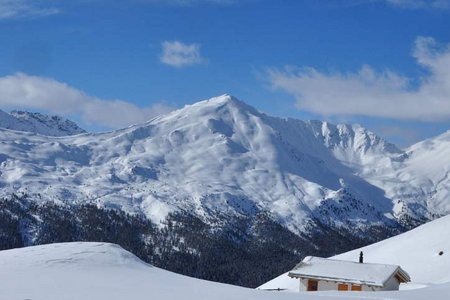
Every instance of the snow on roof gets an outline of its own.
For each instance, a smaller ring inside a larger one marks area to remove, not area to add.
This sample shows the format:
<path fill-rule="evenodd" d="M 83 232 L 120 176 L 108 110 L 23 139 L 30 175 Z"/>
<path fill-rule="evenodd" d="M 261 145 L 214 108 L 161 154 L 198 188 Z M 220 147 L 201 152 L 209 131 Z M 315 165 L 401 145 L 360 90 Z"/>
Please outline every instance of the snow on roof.
<path fill-rule="evenodd" d="M 343 282 L 381 287 L 384 286 L 385 282 L 395 275 L 399 276 L 402 281 L 406 282 L 410 281 L 409 275 L 399 266 L 395 265 L 378 264 L 370 263 L 360 263 L 349 261 L 339 260 L 308 256 L 293 269 L 288 275 L 295 278 L 305 278 Z"/>

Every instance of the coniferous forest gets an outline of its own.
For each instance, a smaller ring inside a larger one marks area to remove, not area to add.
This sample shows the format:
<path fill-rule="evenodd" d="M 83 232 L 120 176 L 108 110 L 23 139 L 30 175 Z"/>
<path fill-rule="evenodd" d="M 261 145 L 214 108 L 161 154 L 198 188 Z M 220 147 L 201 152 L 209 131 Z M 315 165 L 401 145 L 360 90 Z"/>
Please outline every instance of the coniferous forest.
<path fill-rule="evenodd" d="M 230 220 L 226 226 L 213 226 L 186 212 L 171 213 L 159 227 L 143 216 L 131 215 L 119 210 L 102 208 L 94 204 L 64 205 L 48 202 L 41 204 L 28 200 L 26 195 L 14 195 L 0 202 L 0 250 L 27 246 L 61 242 L 88 241 L 98 241 L 118 244 L 150 264 L 179 273 L 199 278 L 249 287 L 256 287 L 278 275 L 289 270 L 305 256 L 313 255 L 326 257 L 371 243 L 401 232 L 406 228 L 385 228 L 373 226 L 369 235 L 363 236 L 343 230 L 338 231 L 322 224 L 311 224 L 312 231 L 308 234 L 298 236 L 272 220 L 265 214 L 261 213 L 253 217 Z"/>

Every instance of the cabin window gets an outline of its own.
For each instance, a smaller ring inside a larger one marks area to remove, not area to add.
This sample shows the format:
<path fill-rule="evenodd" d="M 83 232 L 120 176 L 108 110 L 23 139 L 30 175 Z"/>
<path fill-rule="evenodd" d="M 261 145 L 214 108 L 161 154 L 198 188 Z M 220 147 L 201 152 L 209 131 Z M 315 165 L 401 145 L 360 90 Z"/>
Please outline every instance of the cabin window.
<path fill-rule="evenodd" d="M 338 291 L 348 291 L 348 284 L 338 284 Z"/>
<path fill-rule="evenodd" d="M 310 280 L 312 279 L 308 280 L 308 286 L 307 291 L 318 291 L 318 281 L 316 280 Z"/>
<path fill-rule="evenodd" d="M 352 285 L 351 288 L 352 291 L 362 291 L 362 286 L 360 285 Z"/>

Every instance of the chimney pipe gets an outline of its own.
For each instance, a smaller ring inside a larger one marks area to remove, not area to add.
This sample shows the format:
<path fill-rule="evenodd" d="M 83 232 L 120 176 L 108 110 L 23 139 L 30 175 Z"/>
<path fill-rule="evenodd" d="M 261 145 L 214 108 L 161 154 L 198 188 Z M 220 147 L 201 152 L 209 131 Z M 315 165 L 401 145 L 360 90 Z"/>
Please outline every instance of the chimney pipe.
<path fill-rule="evenodd" d="M 363 253 L 361 250 L 359 258 L 359 263 L 363 263 Z"/>

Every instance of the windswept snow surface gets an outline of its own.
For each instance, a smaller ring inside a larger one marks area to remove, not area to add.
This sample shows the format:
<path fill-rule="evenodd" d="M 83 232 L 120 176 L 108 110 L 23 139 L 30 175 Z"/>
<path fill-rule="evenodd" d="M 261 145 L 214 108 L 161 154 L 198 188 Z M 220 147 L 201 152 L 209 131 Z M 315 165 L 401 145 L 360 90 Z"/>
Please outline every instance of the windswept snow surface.
<path fill-rule="evenodd" d="M 30 132 L 48 136 L 63 136 L 80 134 L 86 132 L 75 123 L 56 115 L 50 116 L 38 113 L 33 113 L 22 111 L 14 111 L 9 114 L 1 110 L 0 111 L 0 127 L 13 130 Z"/>
<path fill-rule="evenodd" d="M 333 292 L 301 294 L 260 291 L 200 280 L 187 277 L 156 268 L 144 263 L 132 254 L 113 244 L 101 243 L 62 243 L 0 251 L 0 299 L 17 300 L 29 299 L 34 300 L 119 300 L 128 299 L 133 300 L 144 299 L 167 300 L 196 300 L 200 299 L 223 300 L 256 300 L 303 299 L 310 300 L 329 299 L 406 299 L 410 300 L 429 299 L 447 299 L 450 289 L 450 285 L 446 284 L 423 289 L 400 292 L 383 292 L 371 293 L 351 292 L 343 293 Z"/>
<path fill-rule="evenodd" d="M 420 219 L 430 219 L 450 212 L 448 189 L 450 182 L 450 138 L 449 134 L 416 145 L 404 152 L 358 125 L 334 125 L 326 122 L 276 118 L 265 115 L 231 96 L 225 95 L 190 105 L 142 124 L 109 133 L 80 135 L 65 137 L 51 137 L 0 129 L 0 197 L 23 192 L 36 201 L 77 202 L 92 202 L 109 207 L 120 208 L 131 213 L 142 213 L 158 224 L 172 211 L 185 210 L 211 223 L 235 216 L 250 216 L 261 211 L 268 212 L 273 219 L 296 233 L 303 232 L 308 220 L 317 219 L 327 225 L 351 228 L 367 225 L 383 225 L 393 223 L 395 219 L 407 215 Z"/>
<path fill-rule="evenodd" d="M 418 227 L 410 231 L 374 244 L 332 257 L 338 259 L 358 262 L 360 250 L 364 252 L 364 261 L 370 263 L 376 263 L 398 265 L 402 267 L 411 277 L 412 284 L 401 285 L 401 288 L 407 289 L 411 286 L 425 286 L 435 284 L 448 284 L 450 281 L 450 241 L 448 233 L 450 229 L 450 215 L 449 215 Z M 298 280 L 288 277 L 286 273 L 279 276 L 259 287 L 261 289 L 275 289 L 280 288 L 294 291 L 299 289 Z M 443 255 L 439 255 L 442 250 Z"/>

